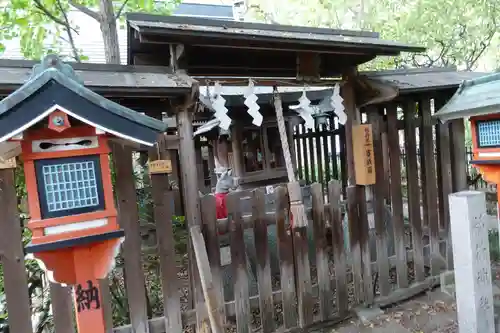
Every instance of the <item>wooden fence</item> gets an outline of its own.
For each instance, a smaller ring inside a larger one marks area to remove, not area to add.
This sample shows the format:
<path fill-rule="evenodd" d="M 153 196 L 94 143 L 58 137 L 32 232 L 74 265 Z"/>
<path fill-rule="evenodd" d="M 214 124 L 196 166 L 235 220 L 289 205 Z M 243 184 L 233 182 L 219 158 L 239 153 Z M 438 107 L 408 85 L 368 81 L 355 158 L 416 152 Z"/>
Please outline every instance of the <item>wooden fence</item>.
<path fill-rule="evenodd" d="M 389 304 L 412 296 L 436 284 L 439 273 L 452 267 L 452 258 L 448 244 L 449 220 L 447 194 L 467 188 L 463 121 L 454 121 L 449 124 L 437 124 L 431 120 L 433 100 L 419 96 L 415 101 L 373 106 L 363 111 L 368 115 L 362 120 L 373 124 L 375 163 L 377 184 L 366 188 L 371 197 L 365 200 L 365 192 L 354 186 L 347 186 L 344 132 L 333 117 L 316 132 L 297 129 L 294 148 L 300 177 L 310 184 L 311 194 L 305 195 L 310 218 L 307 232 L 289 229 L 289 206 L 286 189 L 279 186 L 272 201 L 261 189 L 231 194 L 228 199 L 229 218 L 216 221 L 214 199 L 211 195 L 200 198 L 203 220 L 203 228 L 218 298 L 226 304 L 220 309 L 225 315 L 227 328 L 246 333 L 259 328 L 264 332 L 271 332 L 281 326 L 287 330 L 348 318 L 351 308 L 363 304 Z M 137 194 L 132 178 L 131 150 L 117 146 L 112 153 L 117 171 L 117 201 L 121 216 L 120 223 L 127 233 L 121 258 L 109 281 L 103 281 L 103 303 L 106 307 L 109 332 L 134 333 L 179 332 L 194 327 L 202 331 L 207 316 L 195 263 L 190 252 L 176 249 L 173 195 L 163 174 L 151 178 L 151 205 L 157 245 L 153 252 L 145 252 L 138 222 Z M 0 199 L 3 214 L 0 249 L 11 332 L 31 333 L 31 305 L 25 268 L 22 259 L 21 231 L 12 170 L 2 170 L 0 174 Z M 53 321 L 56 333 L 68 333 L 74 330 L 69 288 L 49 285 L 51 293 Z M 230 273 L 234 292 L 226 295 L 224 279 Z M 126 301 L 116 305 L 116 290 L 121 290 Z M 122 322 L 112 317 L 119 310 L 126 319 Z M 303 266 L 306 261 L 296 259 L 308 253 L 310 265 Z M 249 245 L 253 242 L 256 256 L 248 255 Z M 275 241 L 267 231 L 273 225 L 275 229 Z M 401 157 L 401 146 L 405 147 L 406 155 Z M 239 205 L 247 199 L 247 207 Z M 341 154 L 339 159 L 329 158 Z M 389 250 L 392 241 L 394 250 Z"/>
<path fill-rule="evenodd" d="M 330 117 L 322 124 L 313 129 L 307 130 L 304 125 L 300 125 L 295 128 L 293 149 L 295 149 L 298 175 L 306 184 L 310 184 L 315 181 L 326 183 L 333 179 L 341 179 L 344 189 L 347 183 L 344 135 L 344 127 L 339 124 L 336 117 Z M 482 189 L 490 191 L 496 191 L 496 185 L 487 183 L 477 171 L 469 162 L 473 159 L 472 146 L 466 146 L 465 151 L 466 170 L 468 182 L 471 189 Z M 400 147 L 400 154 L 402 185 L 406 187 L 406 160 L 405 139 L 401 121 L 399 121 Z M 384 168 L 387 169 L 389 164 L 389 156 L 386 147 L 384 153 Z M 387 146 L 387 132 L 383 132 L 382 137 L 383 146 Z M 419 163 L 421 154 L 419 145 L 417 145 L 415 150 L 418 157 L 417 163 Z M 434 149 L 434 160 L 438 160 L 439 153 L 435 144 Z M 406 198 L 406 193 L 404 190 L 403 194 Z M 417 132 L 419 126 L 415 126 Z"/>
<path fill-rule="evenodd" d="M 235 318 L 237 332 L 249 332 L 260 329 L 264 332 L 272 332 L 279 328 L 285 331 L 298 327 L 306 327 L 325 322 L 331 323 L 345 319 L 350 316 L 349 310 L 359 305 L 376 303 L 384 305 L 396 302 L 430 287 L 436 283 L 423 260 L 415 262 L 414 258 L 424 258 L 424 251 L 429 246 L 419 241 L 414 248 L 408 236 L 395 239 L 395 247 L 405 249 L 404 261 L 392 255 L 376 253 L 376 260 L 360 261 L 353 256 L 353 248 L 362 241 L 366 241 L 369 234 L 366 210 L 363 216 L 353 212 L 356 208 L 353 187 L 347 189 L 348 202 L 343 202 L 341 198 L 341 183 L 335 180 L 328 183 L 328 201 L 325 202 L 321 183 L 311 184 L 311 190 L 310 205 L 306 208 L 309 218 L 308 232 L 290 227 L 287 191 L 285 187 L 277 187 L 273 201 L 267 199 L 262 189 L 245 192 L 236 192 L 229 195 L 228 200 L 229 218 L 222 220 L 215 219 L 214 197 L 210 195 L 203 197 L 202 204 L 206 239 L 215 288 L 220 301 L 226 300 L 223 310 L 226 318 Z M 229 244 L 231 258 L 230 267 L 223 267 L 221 263 L 221 244 Z M 229 279 L 234 286 L 234 293 L 227 299 L 224 288 L 224 278 Z M 349 217 L 349 229 L 355 231 L 346 236 L 343 221 L 346 213 Z M 296 259 L 305 253 L 310 259 L 310 265 L 304 266 L 304 262 Z M 252 292 L 252 274 L 255 274 L 257 290 Z M 252 203 L 245 209 L 241 203 L 244 197 Z M 388 243 L 383 231 L 377 242 Z M 249 247 L 254 246 L 256 255 L 253 259 Z M 345 236 L 349 237 L 349 242 L 353 247 L 345 246 Z M 302 271 L 300 283 L 296 278 Z M 223 272 L 230 268 L 230 276 Z M 386 259 L 387 265 L 380 265 Z"/>

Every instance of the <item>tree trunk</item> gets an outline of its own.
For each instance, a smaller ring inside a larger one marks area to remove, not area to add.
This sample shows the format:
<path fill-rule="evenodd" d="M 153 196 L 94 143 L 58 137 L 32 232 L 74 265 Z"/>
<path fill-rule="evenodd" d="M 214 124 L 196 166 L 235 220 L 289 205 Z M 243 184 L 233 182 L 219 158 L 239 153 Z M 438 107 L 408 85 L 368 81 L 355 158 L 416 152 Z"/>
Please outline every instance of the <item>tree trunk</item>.
<path fill-rule="evenodd" d="M 120 47 L 119 43 L 117 30 L 117 26 L 112 0 L 100 0 L 100 14 L 101 16 L 100 27 L 102 34 L 104 45 L 106 63 L 111 64 L 120 64 Z"/>

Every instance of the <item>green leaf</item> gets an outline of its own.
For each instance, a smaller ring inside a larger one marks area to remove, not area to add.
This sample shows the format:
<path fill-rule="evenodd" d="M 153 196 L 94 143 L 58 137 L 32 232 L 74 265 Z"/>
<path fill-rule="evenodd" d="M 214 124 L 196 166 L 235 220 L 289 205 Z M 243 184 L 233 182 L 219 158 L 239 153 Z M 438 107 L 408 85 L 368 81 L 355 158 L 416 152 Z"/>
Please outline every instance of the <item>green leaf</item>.
<path fill-rule="evenodd" d="M 20 17 L 16 19 L 16 24 L 21 26 L 25 26 L 29 24 L 29 23 L 26 17 Z"/>

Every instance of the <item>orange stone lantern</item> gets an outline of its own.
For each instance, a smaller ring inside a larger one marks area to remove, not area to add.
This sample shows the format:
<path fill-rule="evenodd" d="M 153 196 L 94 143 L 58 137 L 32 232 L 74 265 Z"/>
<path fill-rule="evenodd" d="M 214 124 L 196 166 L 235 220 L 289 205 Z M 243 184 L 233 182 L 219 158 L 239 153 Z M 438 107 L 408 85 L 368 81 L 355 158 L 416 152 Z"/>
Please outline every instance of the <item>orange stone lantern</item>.
<path fill-rule="evenodd" d="M 486 181 L 498 185 L 500 184 L 500 82 L 500 73 L 495 73 L 466 81 L 464 81 L 456 92 L 450 99 L 434 116 L 442 122 L 461 119 L 469 118 L 471 130 L 473 158 L 470 162 L 479 172 Z M 465 156 L 458 156 L 454 158 L 465 158 Z M 498 211 L 500 215 L 500 205 Z"/>
<path fill-rule="evenodd" d="M 472 135 L 473 159 L 471 162 L 479 171 L 483 176 L 486 181 L 497 184 L 500 184 L 500 113 L 496 114 L 483 116 L 470 117 L 471 131 Z"/>
<path fill-rule="evenodd" d="M 109 140 L 153 146 L 159 133 L 165 131 L 166 125 L 162 122 L 143 115 L 121 106 L 85 88 L 69 65 L 61 63 L 56 56 L 50 55 L 34 68 L 32 76 L 26 84 L 0 102 L 0 152 L 9 152 L 15 156 L 19 153 L 24 162 L 24 166 L 30 215 L 28 226 L 32 233 L 32 240 L 25 250 L 42 261 L 52 281 L 74 286 L 77 325 L 79 333 L 105 333 L 105 326 L 102 302 L 98 279 L 105 279 L 112 266 L 124 233 L 118 226 L 109 162 Z M 4 159 L 11 157 L 3 155 Z"/>

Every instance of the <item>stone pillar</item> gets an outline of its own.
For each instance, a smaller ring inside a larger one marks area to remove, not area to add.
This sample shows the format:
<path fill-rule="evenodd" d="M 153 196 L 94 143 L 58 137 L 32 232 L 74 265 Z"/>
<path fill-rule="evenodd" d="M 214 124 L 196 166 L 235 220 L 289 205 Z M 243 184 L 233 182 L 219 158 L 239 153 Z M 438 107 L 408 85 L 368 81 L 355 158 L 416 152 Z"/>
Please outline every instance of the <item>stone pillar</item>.
<path fill-rule="evenodd" d="M 489 253 L 488 230 L 485 224 L 486 208 L 485 193 L 476 191 L 463 191 L 449 195 L 449 203 L 453 252 L 455 282 L 459 328 L 460 332 L 480 333 L 487 332 L 495 332 L 494 323 L 493 298 L 490 256 Z"/>

